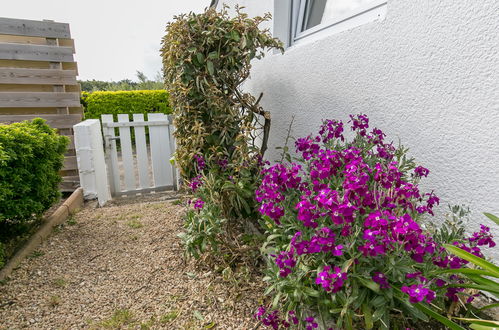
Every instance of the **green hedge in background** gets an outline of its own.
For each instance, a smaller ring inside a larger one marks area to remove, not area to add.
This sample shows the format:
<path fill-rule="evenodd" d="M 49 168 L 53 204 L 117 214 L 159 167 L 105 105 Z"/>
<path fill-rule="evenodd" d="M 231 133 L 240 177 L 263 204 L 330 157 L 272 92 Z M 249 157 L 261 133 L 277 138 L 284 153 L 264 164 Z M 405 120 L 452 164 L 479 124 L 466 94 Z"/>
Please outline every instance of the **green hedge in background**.
<path fill-rule="evenodd" d="M 126 113 L 131 114 L 138 113 L 159 112 L 169 114 L 172 112 L 169 103 L 169 98 L 168 93 L 164 90 L 140 90 L 136 91 L 98 91 L 90 93 L 82 92 L 81 102 L 84 107 L 84 115 L 85 119 L 95 118 L 99 120 L 102 114 L 113 114 L 115 118 L 118 113 Z"/>
<path fill-rule="evenodd" d="M 59 173 L 63 166 L 66 148 L 69 141 L 67 137 L 58 135 L 55 130 L 48 126 L 43 119 L 37 118 L 30 121 L 5 125 L 0 124 L 0 228 L 0 237 L 6 232 L 2 229 L 5 225 L 20 223 L 40 215 L 54 204 L 60 196 L 59 187 L 61 180 Z"/>

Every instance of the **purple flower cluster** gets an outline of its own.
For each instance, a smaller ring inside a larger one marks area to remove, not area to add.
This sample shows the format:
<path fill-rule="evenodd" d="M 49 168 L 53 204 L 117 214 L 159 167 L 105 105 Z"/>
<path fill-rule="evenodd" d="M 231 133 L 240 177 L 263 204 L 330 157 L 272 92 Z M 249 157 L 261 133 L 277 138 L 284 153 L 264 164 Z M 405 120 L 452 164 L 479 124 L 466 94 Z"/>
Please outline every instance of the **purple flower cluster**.
<path fill-rule="evenodd" d="M 341 121 L 333 120 L 325 120 L 319 131 L 319 133 L 322 137 L 322 141 L 325 143 L 333 139 L 339 139 L 344 142 L 343 131 L 344 131 L 343 124 Z"/>
<path fill-rule="evenodd" d="M 427 279 L 419 272 L 407 274 L 406 279 L 392 278 L 384 262 L 398 258 L 418 269 L 422 263 L 444 268 L 460 268 L 468 262 L 450 254 L 434 240 L 432 236 L 417 223 L 422 214 L 434 215 L 433 210 L 439 203 L 439 199 L 433 192 L 427 193 L 420 192 L 418 184 L 420 179 L 429 175 L 430 171 L 422 166 L 415 167 L 413 176 L 395 160 L 395 147 L 384 142 L 385 134 L 376 127 L 369 132 L 369 120 L 366 115 L 350 116 L 351 129 L 357 134 L 353 142 L 344 142 L 343 122 L 334 120 L 325 120 L 317 137 L 310 136 L 296 140 L 296 151 L 303 158 L 303 163 L 277 164 L 264 169 L 262 182 L 256 193 L 256 199 L 261 205 L 259 210 L 261 214 L 267 216 L 291 238 L 279 254 L 273 255 L 281 280 L 297 272 L 301 279 L 311 284 L 314 278 L 303 274 L 297 265 L 302 263 L 308 267 L 319 269 L 314 283 L 332 294 L 349 287 L 349 282 L 359 274 L 346 272 L 366 271 L 361 276 L 368 276 L 384 290 L 397 285 L 408 296 L 411 303 L 434 301 L 437 290 L 445 290 L 448 298 L 454 301 L 463 288 L 443 287 L 448 284 L 460 284 L 462 280 L 457 276 Z M 481 230 L 462 242 L 457 242 L 453 244 L 477 256 L 482 256 L 480 246 L 494 247 L 495 243 L 488 227 L 482 226 Z M 337 265 L 344 265 L 348 262 L 355 265 L 344 271 Z M 314 323 L 306 322 L 312 328 Z M 295 229 L 290 234 L 289 228 Z"/>
<path fill-rule="evenodd" d="M 390 287 L 390 285 L 388 282 L 386 277 L 383 273 L 379 272 L 375 272 L 373 276 L 372 275 L 372 280 L 379 285 L 381 289 L 385 289 Z"/>
<path fill-rule="evenodd" d="M 422 284 L 415 284 L 408 287 L 409 286 L 402 286 L 401 291 L 409 295 L 409 301 L 412 303 L 417 303 L 423 301 L 423 300 L 429 303 L 436 298 L 435 293 L 435 292 L 427 288 Z"/>
<path fill-rule="evenodd" d="M 205 203 L 203 200 L 199 199 L 195 201 L 193 205 L 194 209 L 200 210 L 201 209 L 202 209 Z"/>
<path fill-rule="evenodd" d="M 194 155 L 194 159 L 196 160 L 196 165 L 198 172 L 202 172 L 205 169 L 206 165 L 204 157 L 201 155 Z"/>
<path fill-rule="evenodd" d="M 419 177 L 427 177 L 429 175 L 430 171 L 428 169 L 421 166 L 419 166 L 414 169 L 414 174 Z"/>
<path fill-rule="evenodd" d="M 193 178 L 192 178 L 189 184 L 190 189 L 194 192 L 196 192 L 201 185 L 202 187 L 203 182 L 202 181 L 202 177 L 203 176 L 199 175 Z"/>
<path fill-rule="evenodd" d="M 473 236 L 468 239 L 470 243 L 471 244 L 475 246 L 484 246 L 488 245 L 489 249 L 496 246 L 496 244 L 493 240 L 493 236 L 490 232 L 490 228 L 486 226 L 482 225 L 481 226 L 481 230 L 478 232 L 473 233 L 472 235 Z"/>
<path fill-rule="evenodd" d="M 279 325 L 285 328 L 289 328 L 292 325 L 298 325 L 300 322 L 294 310 L 289 311 L 286 318 L 281 319 L 278 310 L 268 311 L 266 307 L 260 305 L 256 312 L 254 315 L 255 319 L 262 322 L 266 326 L 272 327 L 274 329 L 279 329 Z M 318 325 L 313 317 L 308 317 L 303 321 L 306 325 L 306 329 L 313 329 L 318 328 Z"/>
<path fill-rule="evenodd" d="M 333 272 L 330 266 L 325 266 L 322 272 L 319 273 L 316 279 L 316 284 L 321 285 L 327 292 L 331 292 L 333 293 L 338 292 L 342 288 L 344 284 L 347 279 L 347 273 L 342 271 L 339 267 L 335 266 Z"/>

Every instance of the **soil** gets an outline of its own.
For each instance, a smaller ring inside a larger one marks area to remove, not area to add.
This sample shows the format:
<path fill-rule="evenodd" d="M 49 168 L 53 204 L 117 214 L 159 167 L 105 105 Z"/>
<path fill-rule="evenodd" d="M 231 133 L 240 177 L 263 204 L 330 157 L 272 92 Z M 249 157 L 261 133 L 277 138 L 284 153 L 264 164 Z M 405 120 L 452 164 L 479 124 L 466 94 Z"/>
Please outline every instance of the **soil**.
<path fill-rule="evenodd" d="M 88 204 L 61 226 L 29 257 L 12 274 L 10 280 L 0 286 L 0 329 L 77 329 L 84 328 L 99 329 L 103 328 L 160 329 L 253 329 L 257 324 L 252 316 L 260 301 L 263 286 L 259 274 L 243 273 L 224 277 L 200 263 L 185 257 L 181 241 L 176 235 L 182 231 L 181 215 L 184 209 L 170 199 L 176 196 L 160 195 L 117 201 L 103 208 L 96 208 L 94 203 Z"/>

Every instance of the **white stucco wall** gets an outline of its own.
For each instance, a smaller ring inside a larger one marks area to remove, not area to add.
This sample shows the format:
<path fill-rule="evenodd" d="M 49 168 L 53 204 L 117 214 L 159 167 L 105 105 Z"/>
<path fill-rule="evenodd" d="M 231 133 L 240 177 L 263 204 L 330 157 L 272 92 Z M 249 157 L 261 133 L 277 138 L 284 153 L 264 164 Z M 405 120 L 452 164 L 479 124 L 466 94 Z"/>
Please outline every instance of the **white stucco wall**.
<path fill-rule="evenodd" d="M 422 188 L 433 189 L 441 198 L 441 211 L 445 211 L 447 203 L 469 205 L 474 213 L 469 230 L 477 229 L 480 222 L 491 224 L 480 212 L 499 213 L 499 1 L 451 0 L 388 0 L 386 20 L 371 23 L 309 43 L 290 47 L 284 55 L 272 55 L 254 63 L 251 80 L 246 85 L 246 89 L 256 95 L 264 91 L 262 106 L 272 113 L 271 141 L 269 159 L 276 159 L 277 153 L 273 148 L 283 144 L 291 116 L 295 115 L 293 135 L 297 137 L 315 133 L 322 119 L 327 118 L 347 119 L 348 114 L 362 112 L 369 116 L 372 124 L 384 130 L 390 139 L 399 140 L 411 149 L 410 153 L 423 165 L 432 171 Z M 226 0 L 227 5 L 238 3 L 247 6 L 247 12 L 252 16 L 273 10 L 273 0 L 234 1 Z M 499 248 L 489 252 L 499 261 Z M 499 238 L 497 226 L 493 233 Z"/>

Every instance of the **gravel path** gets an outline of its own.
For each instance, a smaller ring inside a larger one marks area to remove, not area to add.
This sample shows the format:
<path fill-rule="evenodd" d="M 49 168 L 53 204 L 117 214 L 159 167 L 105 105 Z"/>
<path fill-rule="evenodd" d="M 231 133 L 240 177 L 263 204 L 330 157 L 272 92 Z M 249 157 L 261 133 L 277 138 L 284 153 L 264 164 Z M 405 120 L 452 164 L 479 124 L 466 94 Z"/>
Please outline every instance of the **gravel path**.
<path fill-rule="evenodd" d="M 251 315 L 257 305 L 262 286 L 258 278 L 248 275 L 244 281 L 224 280 L 222 276 L 196 266 L 194 261 L 183 258 L 183 248 L 177 235 L 182 229 L 181 215 L 182 208 L 167 201 L 150 201 L 146 202 L 97 208 L 88 205 L 57 230 L 28 258 L 14 272 L 9 281 L 0 285 L 0 329 L 78 329 L 82 328 L 99 329 L 103 328 L 126 329 L 251 329 L 256 325 Z"/>

